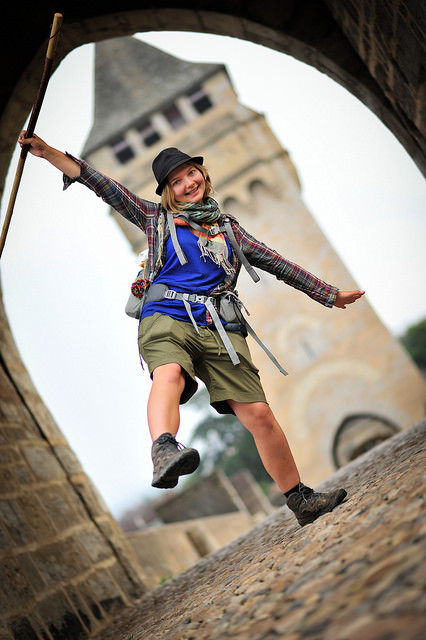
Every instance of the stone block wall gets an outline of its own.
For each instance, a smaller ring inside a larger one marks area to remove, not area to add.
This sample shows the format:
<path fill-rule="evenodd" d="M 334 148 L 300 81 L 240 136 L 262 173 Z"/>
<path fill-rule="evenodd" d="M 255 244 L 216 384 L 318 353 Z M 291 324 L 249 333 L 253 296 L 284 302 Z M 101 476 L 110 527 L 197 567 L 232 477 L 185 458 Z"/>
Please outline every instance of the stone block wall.
<path fill-rule="evenodd" d="M 134 598 L 144 593 L 145 587 L 134 568 L 137 563 L 126 540 L 36 392 L 14 346 L 3 310 L 0 314 L 0 617 L 0 640 L 76 640 L 87 637 L 91 631 L 101 628 L 109 619 Z"/>
<path fill-rule="evenodd" d="M 248 510 L 242 499 L 228 478 L 220 471 L 215 471 L 208 476 L 202 478 L 179 493 L 166 496 L 164 500 L 157 502 L 154 507 L 155 511 L 164 523 L 171 523 L 203 517 L 234 512 L 248 513 Z"/>
<path fill-rule="evenodd" d="M 197 562 L 203 557 L 215 551 L 245 532 L 275 510 L 248 470 L 243 471 L 229 479 L 219 469 L 206 477 L 201 477 L 179 492 L 170 494 L 151 504 L 152 510 L 165 524 L 127 533 L 127 538 L 135 553 L 143 573 L 142 578 L 146 586 L 151 589 L 163 581 L 180 573 Z"/>
<path fill-rule="evenodd" d="M 398 116 L 394 123 L 395 128 L 402 131 L 394 131 L 397 136 L 412 135 L 414 143 L 410 152 L 413 158 L 424 172 L 424 137 L 426 125 L 425 116 L 425 93 L 421 88 L 425 73 L 425 56 L 418 53 L 424 49 L 425 29 L 426 23 L 424 3 L 413 0 L 392 0 L 371 2 L 367 0 L 347 0 L 343 2 L 336 0 L 324 0 L 348 40 L 365 64 L 369 72 L 394 108 Z M 383 114 L 377 104 L 375 111 L 380 118 Z"/>
<path fill-rule="evenodd" d="M 173 576 L 177 575 L 196 563 L 203 557 L 219 549 L 246 532 L 259 521 L 247 513 L 239 512 L 225 514 L 176 523 L 130 533 L 127 537 L 144 572 L 144 581 L 149 589 L 153 589 L 157 585 Z"/>
<path fill-rule="evenodd" d="M 249 470 L 245 469 L 230 478 L 232 484 L 235 489 L 247 508 L 250 514 L 254 516 L 261 514 L 265 515 L 273 512 L 273 508 L 268 498 L 257 483 Z"/>

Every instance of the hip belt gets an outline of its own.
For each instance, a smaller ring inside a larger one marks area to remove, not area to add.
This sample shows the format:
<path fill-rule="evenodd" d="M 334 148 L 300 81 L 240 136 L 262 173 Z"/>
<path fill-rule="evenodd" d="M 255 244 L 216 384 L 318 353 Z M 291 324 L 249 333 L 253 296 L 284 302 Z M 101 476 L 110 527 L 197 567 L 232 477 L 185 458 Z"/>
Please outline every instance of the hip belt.
<path fill-rule="evenodd" d="M 206 307 L 212 319 L 214 325 L 223 343 L 225 348 L 229 355 L 233 364 L 236 365 L 241 363 L 235 349 L 226 332 L 218 314 L 217 307 L 217 302 L 215 298 L 196 294 L 181 293 L 168 288 L 167 285 L 152 283 L 145 296 L 145 302 L 164 300 L 179 300 L 183 302 L 187 313 L 197 333 L 200 334 L 199 329 L 192 313 L 190 302 L 202 304 Z"/>
<path fill-rule="evenodd" d="M 144 303 L 163 300 L 179 300 L 183 302 L 186 311 L 197 333 L 200 334 L 198 326 L 193 316 L 190 303 L 194 303 L 203 304 L 211 316 L 214 327 L 217 331 L 233 364 L 236 365 L 241 363 L 232 343 L 229 338 L 219 315 L 220 303 L 217 297 L 186 293 L 176 292 L 175 290 L 169 289 L 167 285 L 158 283 L 152 283 L 144 296 Z M 225 297 L 227 304 L 231 303 L 233 307 L 236 322 L 229 322 L 229 329 L 235 331 L 237 327 L 241 327 L 252 336 L 283 375 L 288 375 L 287 373 L 269 350 L 259 338 L 242 314 L 241 309 L 243 305 L 235 292 L 229 292 L 223 295 L 222 301 Z"/>

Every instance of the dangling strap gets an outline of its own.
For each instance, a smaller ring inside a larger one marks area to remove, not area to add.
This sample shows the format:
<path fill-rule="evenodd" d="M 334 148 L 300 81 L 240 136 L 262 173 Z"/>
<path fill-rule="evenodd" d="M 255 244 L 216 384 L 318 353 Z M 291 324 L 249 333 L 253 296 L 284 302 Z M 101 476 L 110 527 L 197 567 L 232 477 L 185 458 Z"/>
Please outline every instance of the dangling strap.
<path fill-rule="evenodd" d="M 246 328 L 248 332 L 259 345 L 265 352 L 274 364 L 283 375 L 288 375 L 288 373 L 279 363 L 275 357 L 257 335 L 254 330 L 244 318 L 243 324 Z"/>
<path fill-rule="evenodd" d="M 262 341 L 261 341 L 254 330 L 243 315 L 242 312 L 243 307 L 248 315 L 250 315 L 248 311 L 242 302 L 238 297 L 237 292 L 228 292 L 227 295 L 233 299 L 234 305 L 235 314 L 238 320 L 241 325 L 245 326 L 248 332 L 264 351 L 268 356 L 273 363 L 283 375 L 288 375 L 288 373 L 279 363 L 275 357 Z"/>
<path fill-rule="evenodd" d="M 208 297 L 204 303 L 211 316 L 216 329 L 232 361 L 233 365 L 236 365 L 240 363 L 240 361 L 234 347 L 231 342 L 227 333 L 225 330 L 217 312 L 212 303 L 212 299 Z"/>
<path fill-rule="evenodd" d="M 173 216 L 170 212 L 167 212 L 167 218 L 168 224 L 170 231 L 172 243 L 179 260 L 180 264 L 183 265 L 187 263 L 188 261 L 178 241 L 176 229 Z"/>
<path fill-rule="evenodd" d="M 193 316 L 190 304 L 189 304 L 188 300 L 183 297 L 177 299 L 181 299 L 185 307 L 185 309 L 197 333 L 200 334 L 198 326 Z"/>
<path fill-rule="evenodd" d="M 261 278 L 250 264 L 243 252 L 241 248 L 236 240 L 232 227 L 228 218 L 225 219 L 223 230 L 224 229 L 228 236 L 229 241 L 235 250 L 241 262 L 253 280 L 254 282 L 258 282 Z"/>

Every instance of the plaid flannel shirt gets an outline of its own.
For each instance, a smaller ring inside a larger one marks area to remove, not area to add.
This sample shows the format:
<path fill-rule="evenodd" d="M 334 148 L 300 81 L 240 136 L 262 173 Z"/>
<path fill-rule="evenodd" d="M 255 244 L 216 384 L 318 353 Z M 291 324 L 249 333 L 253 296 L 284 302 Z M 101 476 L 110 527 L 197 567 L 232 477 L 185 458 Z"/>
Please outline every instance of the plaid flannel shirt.
<path fill-rule="evenodd" d="M 154 281 L 165 261 L 166 241 L 170 232 L 166 224 L 162 247 L 156 247 L 159 216 L 165 216 L 166 212 L 160 203 L 156 203 L 143 199 L 129 191 L 119 183 L 96 170 L 83 161 L 70 156 L 81 165 L 81 176 L 72 179 L 64 175 L 64 190 L 74 182 L 79 182 L 85 185 L 120 214 L 141 229 L 147 235 L 150 269 Z M 226 215 L 230 221 L 237 241 L 251 265 L 267 272 L 291 286 L 305 293 L 314 300 L 327 307 L 332 307 L 339 289 L 328 284 L 296 264 L 286 259 L 277 252 L 259 241 L 248 233 L 233 216 Z M 222 283 L 209 293 L 213 297 L 235 288 L 242 263 L 231 246 L 232 255 L 230 260 L 234 268 L 234 273 L 225 277 Z M 156 260 L 156 251 L 161 251 L 161 265 Z"/>

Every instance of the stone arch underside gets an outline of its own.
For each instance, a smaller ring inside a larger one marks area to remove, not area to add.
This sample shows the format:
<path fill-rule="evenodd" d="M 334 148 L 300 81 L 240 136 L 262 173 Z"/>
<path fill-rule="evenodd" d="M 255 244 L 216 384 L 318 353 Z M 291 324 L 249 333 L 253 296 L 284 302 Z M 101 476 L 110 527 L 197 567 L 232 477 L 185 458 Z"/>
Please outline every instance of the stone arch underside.
<path fill-rule="evenodd" d="M 75 48 L 85 43 L 152 30 L 177 30 L 213 33 L 245 39 L 292 55 L 326 73 L 349 90 L 368 106 L 394 133 L 420 168 L 424 171 L 424 124 L 421 119 L 422 108 L 421 75 L 424 56 L 419 4 L 411 0 L 376 0 L 373 8 L 369 0 L 341 3 L 337 0 L 256 0 L 251 3 L 184 0 L 172 8 L 167 0 L 159 0 L 155 3 L 122 1 L 115 9 L 105 9 L 105 4 L 95 0 L 82 8 L 81 3 L 62 2 L 60 8 L 65 16 L 57 63 Z M 66 443 L 31 384 L 16 350 L 4 311 L 0 308 L 0 373 L 5 384 L 0 389 L 0 400 L 7 409 L 0 417 L 9 422 L 8 431 L 10 438 L 24 438 L 29 461 L 34 451 L 50 462 L 52 482 L 61 483 L 63 502 L 69 510 L 71 524 L 77 516 L 80 522 L 79 541 L 72 526 L 61 533 L 62 539 L 80 549 L 88 537 L 96 541 L 96 557 L 92 564 L 82 563 L 81 576 L 92 580 L 89 591 L 84 587 L 85 603 L 78 589 L 79 577 L 75 572 L 75 566 L 70 560 L 70 582 L 63 573 L 56 592 L 51 580 L 43 614 L 38 614 L 36 632 L 41 635 L 43 627 L 60 629 L 72 610 L 76 626 L 88 619 L 87 628 L 102 625 L 109 616 L 144 588 L 131 568 L 128 549 L 114 523 L 90 488 L 90 484 L 68 451 Z M 46 50 L 46 44 L 53 13 L 47 2 L 47 7 L 31 6 L 25 8 L 25 22 L 19 22 L 19 44 L 10 52 L 10 37 L 18 28 L 14 7 L 7 5 L 2 15 L 0 50 L 4 65 L 0 90 L 0 193 L 4 193 L 4 180 L 17 137 L 35 99 Z M 39 523 L 44 520 L 51 537 L 50 546 L 58 551 L 61 542 L 49 524 L 45 504 L 34 494 L 39 510 L 28 527 L 28 537 L 35 550 Z M 32 556 L 40 574 L 44 571 L 43 558 L 48 553 L 41 542 Z M 15 541 L 9 565 L 11 573 L 19 571 L 19 541 Z M 14 495 L 23 508 L 24 500 L 16 479 L 10 476 L 10 501 Z M 28 622 L 18 616 L 13 618 L 14 637 L 24 637 L 22 630 Z M 46 498 L 48 494 L 46 479 L 39 477 L 35 486 Z M 62 628 L 65 637 L 85 637 L 84 631 L 78 633 Z M 30 577 L 29 589 L 36 590 L 36 578 Z M 11 542 L 11 529 L 6 531 L 7 543 Z M 89 611 L 87 601 L 93 601 L 93 608 Z M 101 599 L 106 589 L 109 598 Z"/>
<path fill-rule="evenodd" d="M 415 0 L 378 0 L 373 4 L 367 1 L 341 3 L 336 0 L 288 0 L 278 3 L 274 0 L 252 2 L 218 3 L 207 0 L 181 0 L 178 6 L 170 7 L 168 2 L 159 0 L 154 10 L 149 2 L 124 2 L 119 5 L 120 11 L 106 10 L 104 5 L 96 0 L 83 8 L 77 3 L 61 2 L 64 20 L 58 58 L 63 58 L 75 48 L 83 44 L 145 31 L 168 30 L 196 31 L 242 38 L 287 53 L 327 74 L 358 97 L 382 120 L 401 142 L 421 170 L 425 171 L 424 138 L 424 35 L 421 24 L 425 21 L 424 11 Z M 17 135 L 33 103 L 37 90 L 46 49 L 46 38 L 53 15 L 50 8 L 29 7 L 26 12 L 27 33 L 20 40 L 15 56 L 11 57 L 9 49 L 10 36 L 15 30 L 15 14 L 5 15 L 1 27 L 6 36 L 1 39 L 0 51 L 3 58 L 12 61 L 4 71 L 0 92 L 1 182 L 6 172 L 9 158 L 14 148 Z"/>

